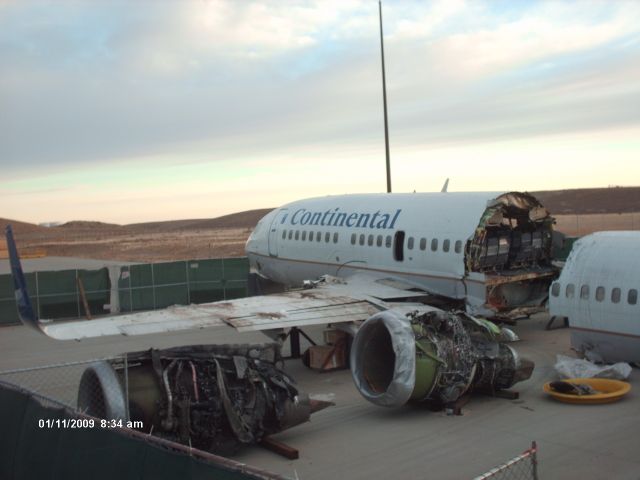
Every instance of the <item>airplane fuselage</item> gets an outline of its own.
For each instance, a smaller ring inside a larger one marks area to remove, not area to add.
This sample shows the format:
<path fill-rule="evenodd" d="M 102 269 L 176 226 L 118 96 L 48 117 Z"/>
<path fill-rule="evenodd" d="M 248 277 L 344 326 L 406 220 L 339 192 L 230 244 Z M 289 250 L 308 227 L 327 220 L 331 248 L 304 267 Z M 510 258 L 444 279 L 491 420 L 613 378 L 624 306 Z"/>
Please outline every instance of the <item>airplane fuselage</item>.
<path fill-rule="evenodd" d="M 575 243 L 558 280 L 551 285 L 549 303 L 550 315 L 568 317 L 571 331 L 571 342 L 574 349 L 584 352 L 596 359 L 612 362 L 620 361 L 640 362 L 640 326 L 638 322 L 639 313 L 640 265 L 638 250 L 640 243 L 640 232 L 635 231 L 621 232 L 599 232 L 583 237 Z"/>
<path fill-rule="evenodd" d="M 550 217 L 529 222 L 530 211 L 540 207 L 533 197 L 514 193 L 503 195 L 496 193 L 467 193 L 371 194 L 333 196 L 301 200 L 276 209 L 261 219 L 247 242 L 246 249 L 252 268 L 261 275 L 286 286 L 298 286 L 305 280 L 312 280 L 326 274 L 344 278 L 356 272 L 369 272 L 374 276 L 400 279 L 416 287 L 447 298 L 466 301 L 470 313 L 490 315 L 524 306 L 531 307 L 538 306 L 555 272 L 548 264 L 551 236 Z M 504 218 L 488 223 L 493 212 L 505 209 Z"/>

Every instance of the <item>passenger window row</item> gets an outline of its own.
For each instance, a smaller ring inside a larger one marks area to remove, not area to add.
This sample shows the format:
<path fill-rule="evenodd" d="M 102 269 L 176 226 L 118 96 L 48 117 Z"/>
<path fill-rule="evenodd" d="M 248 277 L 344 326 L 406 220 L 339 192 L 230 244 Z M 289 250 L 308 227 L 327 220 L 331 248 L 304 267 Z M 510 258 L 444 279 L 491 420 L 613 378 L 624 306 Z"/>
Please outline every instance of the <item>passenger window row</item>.
<path fill-rule="evenodd" d="M 451 248 L 451 239 L 444 239 L 441 247 L 443 252 L 449 252 Z M 457 240 L 454 245 L 454 251 L 457 255 L 462 252 L 462 240 Z M 436 252 L 438 249 L 439 242 L 437 238 L 433 238 L 431 241 L 430 246 L 431 251 Z M 423 251 L 427 249 L 427 239 L 423 237 L 419 241 L 419 249 Z M 414 237 L 409 237 L 407 243 L 407 250 L 413 250 L 416 242 L 415 243 Z"/>
<path fill-rule="evenodd" d="M 616 304 L 620 302 L 622 297 L 622 290 L 617 287 L 611 289 L 609 297 L 610 302 Z M 606 290 L 604 286 L 598 286 L 595 291 L 595 301 L 602 302 L 607 299 Z M 637 289 L 629 289 L 627 292 L 627 303 L 631 305 L 637 304 L 638 298 L 638 293 Z M 586 284 L 581 285 L 579 294 L 581 299 L 588 300 L 590 296 L 590 286 Z M 566 298 L 575 298 L 575 286 L 572 282 L 566 285 L 564 294 Z M 551 295 L 555 297 L 560 297 L 561 286 L 559 282 L 554 282 L 551 289 Z"/>
<path fill-rule="evenodd" d="M 391 247 L 392 243 L 392 238 L 390 235 L 386 236 L 369 234 L 370 235 L 352 233 L 351 238 L 351 244 L 354 245 L 358 244 L 364 246 L 365 244 L 369 246 L 374 246 L 380 247 L 384 244 L 385 247 Z"/>
<path fill-rule="evenodd" d="M 287 230 L 285 229 L 282 233 L 282 239 L 307 241 L 312 242 L 314 241 L 319 242 L 323 242 L 323 232 L 318 231 L 314 232 L 314 231 Z M 338 232 L 334 232 L 332 236 L 330 232 L 324 232 L 324 242 L 327 243 L 333 242 L 334 244 L 338 242 L 339 236 Z"/>

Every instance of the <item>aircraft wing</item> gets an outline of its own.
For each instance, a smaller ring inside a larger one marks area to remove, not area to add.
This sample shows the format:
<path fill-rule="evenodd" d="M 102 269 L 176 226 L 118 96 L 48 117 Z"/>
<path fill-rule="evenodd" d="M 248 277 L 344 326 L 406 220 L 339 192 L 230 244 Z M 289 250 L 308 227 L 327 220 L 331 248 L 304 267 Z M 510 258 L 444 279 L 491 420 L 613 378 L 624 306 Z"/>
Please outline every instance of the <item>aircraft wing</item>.
<path fill-rule="evenodd" d="M 240 332 L 266 330 L 324 324 L 363 321 L 376 312 L 387 309 L 386 301 L 422 296 L 425 292 L 414 292 L 406 285 L 386 282 L 384 278 L 365 274 L 356 274 L 346 279 L 324 277 L 318 281 L 309 283 L 309 288 L 276 294 L 194 305 L 170 307 L 162 310 L 140 312 L 99 318 L 91 320 L 56 322 L 38 319 L 29 299 L 22 270 L 10 227 L 7 227 L 7 238 L 19 316 L 24 324 L 58 340 L 78 339 L 115 335 L 138 335 L 207 328 L 226 324 L 235 328 Z"/>

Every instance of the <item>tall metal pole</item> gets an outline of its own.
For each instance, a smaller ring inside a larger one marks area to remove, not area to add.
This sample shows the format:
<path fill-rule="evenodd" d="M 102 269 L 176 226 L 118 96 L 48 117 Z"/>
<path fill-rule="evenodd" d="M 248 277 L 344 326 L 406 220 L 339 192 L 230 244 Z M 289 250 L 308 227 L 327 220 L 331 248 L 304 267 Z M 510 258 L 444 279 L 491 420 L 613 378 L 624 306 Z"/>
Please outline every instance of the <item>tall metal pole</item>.
<path fill-rule="evenodd" d="M 379 0 L 379 9 L 380 31 L 381 58 L 382 66 L 382 74 L 383 96 L 384 120 L 385 146 L 386 156 L 386 169 L 387 193 L 391 193 L 392 189 L 391 184 L 390 157 L 388 127 L 387 107 L 386 86 L 385 66 L 384 55 L 383 37 L 382 16 L 381 0 Z"/>

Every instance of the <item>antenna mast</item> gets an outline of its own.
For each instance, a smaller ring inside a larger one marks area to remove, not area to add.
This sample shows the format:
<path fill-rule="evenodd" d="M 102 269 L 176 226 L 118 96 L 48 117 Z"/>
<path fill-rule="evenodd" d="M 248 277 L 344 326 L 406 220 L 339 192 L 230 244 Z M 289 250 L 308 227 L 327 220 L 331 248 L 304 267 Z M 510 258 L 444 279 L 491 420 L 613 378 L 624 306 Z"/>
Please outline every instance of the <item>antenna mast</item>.
<path fill-rule="evenodd" d="M 379 9 L 380 31 L 381 58 L 382 68 L 383 103 L 384 111 L 384 126 L 385 140 L 386 162 L 386 171 L 387 193 L 391 193 L 392 189 L 391 184 L 390 159 L 388 128 L 387 106 L 386 87 L 385 67 L 384 54 L 383 38 L 382 13 L 381 0 L 379 0 Z"/>

